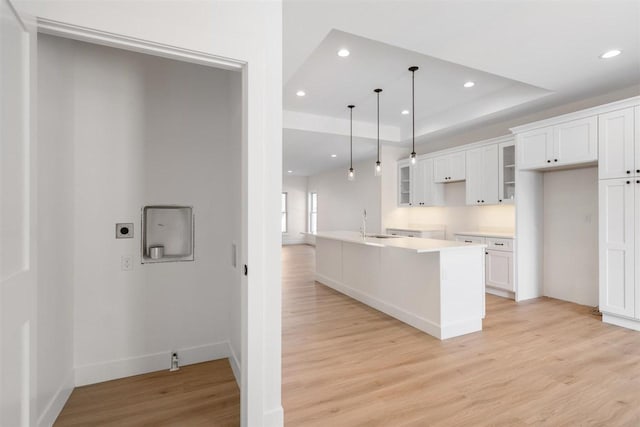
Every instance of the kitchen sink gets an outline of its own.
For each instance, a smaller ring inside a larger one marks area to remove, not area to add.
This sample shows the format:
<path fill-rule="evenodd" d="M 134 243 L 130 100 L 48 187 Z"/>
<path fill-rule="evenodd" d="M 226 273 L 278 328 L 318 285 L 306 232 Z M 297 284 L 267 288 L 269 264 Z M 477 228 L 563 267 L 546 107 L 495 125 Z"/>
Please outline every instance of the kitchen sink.
<path fill-rule="evenodd" d="M 385 239 L 392 238 L 397 238 L 402 236 L 387 235 L 377 234 L 370 234 L 365 236 L 371 238 Z"/>

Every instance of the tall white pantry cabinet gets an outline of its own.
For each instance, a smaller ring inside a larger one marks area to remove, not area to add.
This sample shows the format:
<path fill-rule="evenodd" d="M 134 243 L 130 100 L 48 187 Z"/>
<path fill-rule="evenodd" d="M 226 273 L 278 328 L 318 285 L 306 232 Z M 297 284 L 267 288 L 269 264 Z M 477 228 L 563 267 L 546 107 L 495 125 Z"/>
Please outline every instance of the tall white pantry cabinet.
<path fill-rule="evenodd" d="M 640 105 L 622 109 L 598 115 L 599 157 L 599 223 L 600 293 L 599 297 L 600 307 L 605 322 L 640 330 Z"/>

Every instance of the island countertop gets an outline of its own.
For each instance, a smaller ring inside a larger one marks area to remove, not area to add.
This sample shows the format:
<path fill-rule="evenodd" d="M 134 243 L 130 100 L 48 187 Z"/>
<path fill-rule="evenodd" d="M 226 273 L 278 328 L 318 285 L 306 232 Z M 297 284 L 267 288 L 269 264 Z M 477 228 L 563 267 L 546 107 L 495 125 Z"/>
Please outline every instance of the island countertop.
<path fill-rule="evenodd" d="M 360 233 L 352 231 L 324 231 L 326 232 L 306 233 L 317 238 L 336 240 L 370 246 L 381 247 L 388 247 L 409 250 L 413 252 L 420 253 L 438 252 L 442 251 L 477 247 L 482 248 L 487 246 L 483 244 L 470 244 L 462 242 L 454 241 L 421 238 L 392 236 L 384 238 L 380 238 L 369 235 L 364 239 Z"/>

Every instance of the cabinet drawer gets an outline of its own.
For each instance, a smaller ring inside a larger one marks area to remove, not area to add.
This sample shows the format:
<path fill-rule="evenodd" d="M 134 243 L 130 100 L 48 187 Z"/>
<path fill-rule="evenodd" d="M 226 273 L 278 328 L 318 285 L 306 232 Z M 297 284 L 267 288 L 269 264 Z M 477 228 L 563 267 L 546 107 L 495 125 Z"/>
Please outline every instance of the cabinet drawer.
<path fill-rule="evenodd" d="M 477 236 L 459 235 L 455 235 L 455 240 L 458 241 L 468 243 L 480 244 L 484 244 L 485 243 L 485 239 L 486 238 Z"/>
<path fill-rule="evenodd" d="M 487 249 L 512 252 L 513 250 L 513 239 L 506 239 L 487 237 L 486 239 Z"/>

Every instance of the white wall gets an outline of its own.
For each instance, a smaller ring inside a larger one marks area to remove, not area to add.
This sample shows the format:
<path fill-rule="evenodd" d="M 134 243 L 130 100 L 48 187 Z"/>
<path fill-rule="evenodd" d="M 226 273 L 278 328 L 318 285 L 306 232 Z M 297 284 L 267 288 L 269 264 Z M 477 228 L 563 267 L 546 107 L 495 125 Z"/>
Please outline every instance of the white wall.
<path fill-rule="evenodd" d="M 73 321 L 74 203 L 74 159 L 73 130 L 74 116 L 73 77 L 68 65 L 73 59 L 67 47 L 71 42 L 58 41 L 43 37 L 38 42 L 39 53 L 38 60 L 38 132 L 38 154 L 43 161 L 38 172 L 38 188 L 41 196 L 38 205 L 38 288 L 37 403 L 38 425 L 51 425 L 74 386 Z M 59 44 L 68 45 L 61 49 L 54 48 Z"/>
<path fill-rule="evenodd" d="M 247 224 L 240 249 L 241 261 L 250 265 L 252 274 L 242 277 L 241 296 L 243 303 L 243 348 L 251 346 L 252 351 L 242 353 L 242 425 L 283 425 L 281 401 L 281 295 L 279 211 L 282 153 L 282 5 L 280 0 L 235 2 L 216 0 L 197 2 L 163 1 L 141 1 L 113 2 L 93 1 L 75 2 L 51 0 L 13 0 L 17 8 L 32 16 L 138 39 L 201 52 L 242 61 L 246 66 L 243 73 L 243 168 L 243 223 Z M 166 31 L 184 25 L 185 30 Z"/>
<path fill-rule="evenodd" d="M 43 54 L 67 56 L 73 60 L 57 64 L 57 73 L 73 76 L 72 100 L 75 190 L 74 211 L 68 212 L 75 226 L 74 329 L 76 385 L 167 368 L 171 351 L 179 351 L 184 364 L 226 356 L 228 352 L 230 310 L 240 308 L 230 306 L 230 287 L 239 285 L 237 271 L 231 267 L 231 242 L 240 240 L 238 186 L 229 184 L 240 181 L 239 131 L 232 134 L 231 106 L 240 103 L 240 98 L 231 99 L 231 85 L 240 83 L 238 76 L 231 72 L 103 47 L 42 36 Z M 140 210 L 148 204 L 180 204 L 193 206 L 195 217 L 195 262 L 140 265 Z M 134 222 L 134 239 L 115 240 L 115 222 Z M 133 271 L 120 271 L 121 256 L 134 257 Z"/>
<path fill-rule="evenodd" d="M 307 231 L 307 184 L 308 178 L 305 176 L 283 176 L 283 186 L 282 191 L 287 192 L 288 210 L 288 228 L 287 233 L 282 234 L 282 244 L 300 244 L 306 242 L 306 237 L 300 234 Z"/>
<path fill-rule="evenodd" d="M 440 224 L 446 226 L 446 238 L 452 240 L 456 232 L 484 230 L 499 231 L 513 231 L 515 227 L 515 209 L 513 205 L 469 206 L 465 204 L 466 187 L 464 182 L 445 184 L 445 206 L 437 207 L 422 207 L 402 208 L 409 211 L 409 219 L 407 225 L 414 226 Z"/>
<path fill-rule="evenodd" d="M 363 209 L 367 209 L 367 233 L 379 233 L 381 229 L 381 177 L 374 176 L 374 169 L 375 161 L 366 161 L 353 164 L 356 175 L 354 181 L 347 181 L 347 169 L 338 169 L 311 176 L 308 180 L 308 192 L 317 192 L 318 204 L 318 231 L 345 230 L 357 231 L 361 229 Z M 383 174 L 397 174 L 395 165 L 384 165 Z"/>
<path fill-rule="evenodd" d="M 597 167 L 543 173 L 544 174 L 544 295 L 585 305 L 598 306 L 598 174 Z"/>

